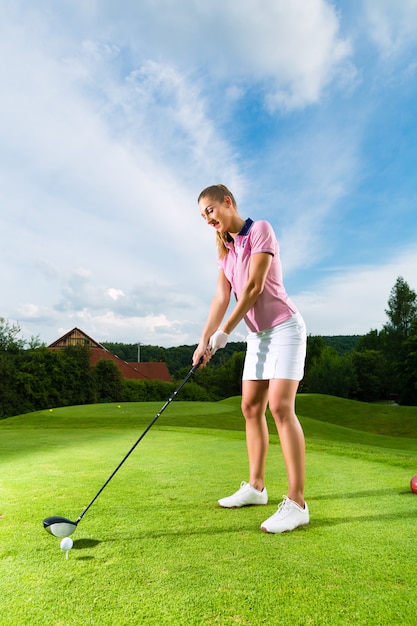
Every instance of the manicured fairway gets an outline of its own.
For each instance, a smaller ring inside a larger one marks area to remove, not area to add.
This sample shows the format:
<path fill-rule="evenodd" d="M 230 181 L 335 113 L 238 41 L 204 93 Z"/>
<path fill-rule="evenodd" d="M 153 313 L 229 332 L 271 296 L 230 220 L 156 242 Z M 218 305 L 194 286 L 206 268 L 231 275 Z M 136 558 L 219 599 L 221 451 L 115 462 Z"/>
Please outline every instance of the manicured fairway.
<path fill-rule="evenodd" d="M 270 502 L 267 506 L 228 511 L 215 506 L 217 499 L 234 491 L 247 476 L 245 441 L 238 398 L 219 403 L 174 402 L 148 434 L 83 519 L 73 536 L 74 544 L 67 561 L 57 539 L 43 531 L 42 518 L 56 514 L 76 519 L 160 407 L 156 403 L 75 407 L 16 417 L 0 422 L 0 625 L 5 626 L 42 625 L 62 626 L 103 625 L 259 625 L 416 624 L 417 602 L 414 590 L 417 573 L 417 497 L 409 488 L 410 477 L 417 473 L 417 439 L 389 437 L 343 427 L 309 417 L 307 398 L 303 400 L 301 419 L 306 432 L 308 473 L 307 494 L 312 519 L 309 527 L 281 536 L 266 535 L 258 529 L 262 521 L 272 514 L 287 486 L 276 432 L 272 427 L 267 480 Z M 346 405 L 347 413 L 355 411 L 356 403 Z M 395 419 L 401 418 L 402 407 L 396 407 Z M 335 399 L 328 398 L 328 415 Z"/>

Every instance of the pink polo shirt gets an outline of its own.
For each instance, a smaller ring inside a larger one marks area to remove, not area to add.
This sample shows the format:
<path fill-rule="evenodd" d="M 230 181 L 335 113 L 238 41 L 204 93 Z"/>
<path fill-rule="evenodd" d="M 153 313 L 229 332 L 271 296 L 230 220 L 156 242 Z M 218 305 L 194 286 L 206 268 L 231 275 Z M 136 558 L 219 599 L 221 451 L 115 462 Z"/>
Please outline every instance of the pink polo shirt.
<path fill-rule="evenodd" d="M 218 262 L 231 286 L 237 300 L 248 280 L 250 259 L 253 254 L 260 253 L 268 253 L 273 256 L 272 263 L 266 279 L 264 290 L 254 305 L 243 318 L 249 331 L 256 332 L 267 330 L 289 319 L 297 310 L 289 298 L 284 288 L 281 263 L 279 253 L 279 245 L 272 227 L 267 221 L 253 221 L 249 218 L 235 240 L 226 244 L 229 250 L 228 254 Z"/>

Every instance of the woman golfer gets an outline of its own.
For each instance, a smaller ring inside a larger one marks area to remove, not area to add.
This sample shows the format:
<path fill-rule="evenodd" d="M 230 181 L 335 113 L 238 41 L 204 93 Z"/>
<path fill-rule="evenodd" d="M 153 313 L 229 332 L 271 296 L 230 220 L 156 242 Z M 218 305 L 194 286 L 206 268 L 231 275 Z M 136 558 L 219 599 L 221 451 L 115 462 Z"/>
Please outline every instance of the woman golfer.
<path fill-rule="evenodd" d="M 213 185 L 203 190 L 198 199 L 199 210 L 206 223 L 215 229 L 218 254 L 219 275 L 215 294 L 209 309 L 208 318 L 193 357 L 194 366 L 202 357 L 204 366 L 218 349 L 226 346 L 230 334 L 243 318 L 248 330 L 247 347 L 242 380 L 242 411 L 246 421 L 246 437 L 249 462 L 249 482 L 242 482 L 239 491 L 218 501 L 220 507 L 237 508 L 249 505 L 267 505 L 268 497 L 265 482 L 265 467 L 269 437 L 265 414 L 268 403 L 277 427 L 288 477 L 288 493 L 279 506 L 277 512 L 261 524 L 261 530 L 270 533 L 286 532 L 309 523 L 309 512 L 304 497 L 305 469 L 305 445 L 303 432 L 295 412 L 295 398 L 299 383 L 303 376 L 306 347 L 306 329 L 303 319 L 286 293 L 283 283 L 278 243 L 271 225 L 265 221 L 254 221 L 240 217 L 233 194 L 223 185 Z M 236 303 L 229 316 L 225 318 L 232 290 L 236 298 Z"/>

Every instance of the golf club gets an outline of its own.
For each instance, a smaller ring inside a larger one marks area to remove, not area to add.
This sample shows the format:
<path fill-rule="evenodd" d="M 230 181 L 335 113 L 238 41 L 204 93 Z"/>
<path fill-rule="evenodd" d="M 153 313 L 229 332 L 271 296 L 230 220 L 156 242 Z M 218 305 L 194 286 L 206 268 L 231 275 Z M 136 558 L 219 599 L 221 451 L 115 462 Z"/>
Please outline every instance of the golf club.
<path fill-rule="evenodd" d="M 201 358 L 199 363 L 191 368 L 188 373 L 146 428 L 103 485 L 87 506 L 75 521 L 59 516 L 51 516 L 43 520 L 43 526 L 48 533 L 57 537 L 64 538 L 72 534 L 76 529 L 78 524 L 98 497 L 146 434 L 171 402 L 177 395 L 187 381 L 191 378 L 202 362 Z"/>

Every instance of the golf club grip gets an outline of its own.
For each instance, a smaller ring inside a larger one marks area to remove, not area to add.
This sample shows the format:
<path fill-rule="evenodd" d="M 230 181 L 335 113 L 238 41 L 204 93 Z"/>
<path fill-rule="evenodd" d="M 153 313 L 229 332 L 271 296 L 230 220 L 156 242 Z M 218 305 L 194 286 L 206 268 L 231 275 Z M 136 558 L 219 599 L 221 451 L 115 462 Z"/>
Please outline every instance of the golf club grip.
<path fill-rule="evenodd" d="M 160 410 L 155 416 L 145 429 L 140 436 L 105 482 L 97 493 L 77 519 L 75 523 L 76 525 L 80 521 L 101 493 L 117 472 L 137 446 L 154 424 L 163 412 L 176 396 L 189 379 L 194 375 L 195 371 L 199 368 L 203 361 L 203 357 L 202 356 L 197 365 L 193 366 L 185 377 L 171 395 Z"/>

